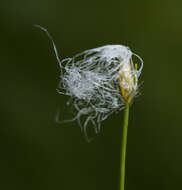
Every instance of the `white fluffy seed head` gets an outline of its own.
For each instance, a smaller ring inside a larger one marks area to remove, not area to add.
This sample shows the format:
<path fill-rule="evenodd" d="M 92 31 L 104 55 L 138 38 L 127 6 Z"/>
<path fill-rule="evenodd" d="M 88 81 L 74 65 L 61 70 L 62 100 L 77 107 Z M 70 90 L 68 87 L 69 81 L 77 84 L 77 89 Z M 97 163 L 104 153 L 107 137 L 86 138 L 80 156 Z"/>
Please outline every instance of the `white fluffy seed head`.
<path fill-rule="evenodd" d="M 91 122 L 95 127 L 96 133 L 98 133 L 100 129 L 100 123 L 104 120 L 111 114 L 116 111 L 123 109 L 125 103 L 130 103 L 134 96 L 136 95 L 138 86 L 138 78 L 140 75 L 143 65 L 141 58 L 131 52 L 131 51 L 128 47 L 120 45 L 108 45 L 84 51 L 78 54 L 71 58 L 65 59 L 61 61 L 61 70 L 60 83 L 59 88 L 61 93 L 65 94 L 71 97 L 72 103 L 75 108 L 77 112 L 73 120 L 78 120 L 84 131 L 86 136 L 86 128 L 88 123 Z M 141 63 L 139 71 L 133 66 L 132 56 L 137 56 Z M 80 119 L 83 115 L 86 118 L 83 124 L 80 123 Z"/>
<path fill-rule="evenodd" d="M 76 55 L 71 58 L 60 60 L 55 44 L 51 36 L 47 30 L 39 25 L 34 25 L 44 31 L 52 42 L 55 54 L 60 67 L 60 81 L 58 89 L 58 93 L 66 95 L 70 97 L 69 104 L 73 106 L 76 112 L 75 117 L 67 121 L 72 121 L 77 120 L 83 131 L 87 140 L 89 141 L 87 134 L 87 127 L 90 122 L 93 126 L 97 134 L 100 130 L 101 122 L 105 120 L 108 116 L 115 112 L 123 109 L 125 104 L 130 103 L 138 91 L 138 79 L 141 73 L 143 66 L 143 62 L 141 58 L 137 55 L 131 52 L 131 51 L 128 47 L 121 45 L 108 45 L 84 51 Z M 136 56 L 140 62 L 140 68 L 133 65 L 132 56 Z M 80 121 L 85 120 L 82 122 Z"/>

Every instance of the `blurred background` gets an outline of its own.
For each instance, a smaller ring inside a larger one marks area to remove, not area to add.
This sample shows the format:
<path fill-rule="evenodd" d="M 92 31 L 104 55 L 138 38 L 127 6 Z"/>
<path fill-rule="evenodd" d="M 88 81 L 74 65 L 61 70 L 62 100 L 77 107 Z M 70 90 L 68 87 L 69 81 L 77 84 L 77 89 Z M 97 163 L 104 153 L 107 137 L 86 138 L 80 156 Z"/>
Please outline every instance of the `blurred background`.
<path fill-rule="evenodd" d="M 50 42 L 45 34 L 38 29 L 33 27 L 33 24 L 38 24 L 48 29 L 55 41 L 61 58 L 70 57 L 83 50 L 109 44 L 122 44 L 128 46 L 143 58 L 145 63 L 141 79 L 144 83 L 141 88 L 141 95 L 135 101 L 131 109 L 128 138 L 126 176 L 126 190 L 163 190 L 180 189 L 182 185 L 181 179 L 182 173 L 182 149 L 181 100 L 182 91 L 181 86 L 181 78 L 182 66 L 181 62 L 182 38 L 182 0 L 158 0 L 148 1 L 144 0 L 132 1 L 115 0 L 109 1 L 62 0 L 58 1 L 33 0 L 29 1 L 19 0 L 1 0 L 0 5 L 0 84 L 1 88 L 0 99 L 0 189 L 5 190 L 15 189 L 20 190 L 30 190 L 34 189 L 55 190 L 59 189 L 66 190 L 76 189 L 83 190 L 115 190 L 119 189 L 120 142 L 122 129 L 123 113 L 114 114 L 102 123 L 102 130 L 92 143 L 86 143 L 76 122 L 64 125 L 59 125 L 53 121 L 58 107 L 65 103 L 65 98 L 57 94 L 56 90 L 59 80 L 59 68 Z"/>

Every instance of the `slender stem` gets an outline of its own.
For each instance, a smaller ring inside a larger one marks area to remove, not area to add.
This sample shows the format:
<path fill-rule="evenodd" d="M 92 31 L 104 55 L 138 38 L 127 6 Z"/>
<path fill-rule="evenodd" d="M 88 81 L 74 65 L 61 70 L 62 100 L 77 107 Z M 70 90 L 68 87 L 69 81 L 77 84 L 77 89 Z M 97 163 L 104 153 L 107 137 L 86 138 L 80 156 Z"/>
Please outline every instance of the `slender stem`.
<path fill-rule="evenodd" d="M 125 166 L 126 154 L 127 138 L 128 123 L 129 115 L 129 104 L 127 104 L 125 105 L 124 114 L 123 129 L 122 139 L 121 160 L 121 166 L 120 171 L 121 169 L 121 175 L 120 173 L 121 177 L 120 186 L 120 190 L 124 190 L 125 184 Z"/>

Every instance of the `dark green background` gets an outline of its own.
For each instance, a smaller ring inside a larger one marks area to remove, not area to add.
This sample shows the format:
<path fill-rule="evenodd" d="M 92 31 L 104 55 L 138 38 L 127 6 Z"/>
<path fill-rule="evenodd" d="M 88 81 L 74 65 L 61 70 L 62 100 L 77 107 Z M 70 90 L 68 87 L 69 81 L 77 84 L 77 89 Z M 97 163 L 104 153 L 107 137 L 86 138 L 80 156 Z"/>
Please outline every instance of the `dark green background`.
<path fill-rule="evenodd" d="M 0 1 L 0 7 L 0 120 L 0 190 L 31 190 L 35 189 L 54 190 L 60 189 L 65 190 L 117 190 L 119 186 L 119 177 L 120 147 L 123 113 L 115 114 L 103 123 L 101 133 L 92 143 L 88 144 L 84 140 L 77 123 L 73 123 L 65 125 L 59 125 L 54 122 L 54 117 L 58 106 L 65 102 L 64 97 L 56 93 L 56 89 L 59 79 L 59 69 L 50 42 L 45 34 L 31 25 L 38 24 L 47 28 L 53 36 L 62 58 L 69 57 L 83 50 L 109 44 L 122 44 L 128 46 L 143 58 L 145 62 L 141 80 L 145 82 L 141 89 L 141 96 L 136 99 L 131 109 L 128 141 L 126 175 L 126 190 L 170 190 L 182 188 L 182 136 L 181 113 L 181 81 L 182 65 L 181 61 L 182 55 L 182 1 L 178 0 L 140 0 L 136 1 L 118 0 L 106 1 L 92 0 L 48 0 L 33 0 L 29 1 L 21 0 Z"/>

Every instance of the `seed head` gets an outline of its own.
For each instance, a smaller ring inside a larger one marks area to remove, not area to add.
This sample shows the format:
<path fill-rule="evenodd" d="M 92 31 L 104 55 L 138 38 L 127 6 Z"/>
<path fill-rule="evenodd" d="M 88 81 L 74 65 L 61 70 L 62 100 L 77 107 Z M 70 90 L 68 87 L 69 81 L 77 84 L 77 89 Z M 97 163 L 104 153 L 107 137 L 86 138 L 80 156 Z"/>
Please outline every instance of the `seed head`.
<path fill-rule="evenodd" d="M 137 55 L 132 52 L 128 47 L 121 45 L 108 45 L 92 49 L 86 50 L 82 52 L 77 54 L 71 58 L 67 58 L 62 60 L 59 58 L 57 50 L 54 42 L 51 36 L 46 29 L 40 26 L 35 25 L 45 32 L 51 41 L 52 42 L 55 54 L 60 67 L 60 82 L 58 88 L 58 92 L 65 95 L 69 97 L 68 105 L 72 105 L 73 108 L 74 106 L 75 116 L 71 119 L 67 121 L 72 121 L 77 120 L 83 131 L 87 140 L 89 140 L 87 133 L 87 127 L 90 122 L 93 126 L 96 133 L 100 132 L 101 122 L 108 118 L 108 116 L 115 112 L 123 109 L 126 104 L 130 104 L 136 95 L 138 91 L 138 79 L 141 73 L 143 66 L 143 62 L 141 58 Z M 139 60 L 140 64 L 134 64 L 133 63 L 132 56 L 136 56 Z"/>
<path fill-rule="evenodd" d="M 141 58 L 135 54 L 131 52 L 130 48 L 120 45 L 107 45 L 100 47 L 84 51 L 70 58 L 65 59 L 60 62 L 62 73 L 61 71 L 60 79 L 59 92 L 62 94 L 68 95 L 72 104 L 77 112 L 73 120 L 77 119 L 85 134 L 86 137 L 87 135 L 86 129 L 89 122 L 95 127 L 96 134 L 100 131 L 100 126 L 101 122 L 105 120 L 108 116 L 115 112 L 123 109 L 126 103 L 130 104 L 133 99 L 138 91 L 138 80 L 143 66 L 143 62 Z M 138 57 L 140 62 L 140 67 L 141 68 L 137 69 L 137 64 L 133 64 L 132 56 Z M 80 119 L 81 117 L 85 119 L 82 125 Z"/>

